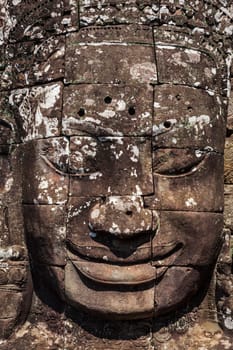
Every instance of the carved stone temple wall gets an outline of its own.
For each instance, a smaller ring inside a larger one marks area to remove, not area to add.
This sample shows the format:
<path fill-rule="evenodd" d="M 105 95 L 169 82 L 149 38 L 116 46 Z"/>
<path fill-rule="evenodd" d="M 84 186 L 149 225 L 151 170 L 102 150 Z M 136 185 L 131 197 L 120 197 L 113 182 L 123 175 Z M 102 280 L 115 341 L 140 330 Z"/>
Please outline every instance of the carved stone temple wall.
<path fill-rule="evenodd" d="M 222 0 L 0 0 L 0 300 L 0 350 L 233 350 L 233 94 L 230 89 L 233 84 L 233 0 Z"/>

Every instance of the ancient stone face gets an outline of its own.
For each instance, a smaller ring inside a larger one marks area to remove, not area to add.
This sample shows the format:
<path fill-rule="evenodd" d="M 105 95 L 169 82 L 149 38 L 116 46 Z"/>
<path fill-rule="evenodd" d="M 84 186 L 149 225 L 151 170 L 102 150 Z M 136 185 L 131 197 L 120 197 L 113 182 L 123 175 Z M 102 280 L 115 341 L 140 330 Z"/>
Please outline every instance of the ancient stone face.
<path fill-rule="evenodd" d="M 66 38 L 66 56 L 64 64 L 65 83 L 47 83 L 42 86 L 15 90 L 11 93 L 10 102 L 20 129 L 20 149 L 22 156 L 22 190 L 24 221 L 28 248 L 35 267 L 43 272 L 41 282 L 53 289 L 66 304 L 109 318 L 131 319 L 162 315 L 187 304 L 191 298 L 202 290 L 208 279 L 208 272 L 215 263 L 221 241 L 223 201 L 223 159 L 225 116 L 225 108 L 222 87 L 216 86 L 216 79 L 223 74 L 214 57 L 191 43 L 192 48 L 172 44 L 167 40 L 153 42 L 157 35 L 148 27 L 111 27 L 83 29 L 78 33 L 68 34 Z M 83 4 L 80 11 L 84 22 L 86 8 Z M 63 70 L 55 69 L 50 73 L 59 76 Z"/>

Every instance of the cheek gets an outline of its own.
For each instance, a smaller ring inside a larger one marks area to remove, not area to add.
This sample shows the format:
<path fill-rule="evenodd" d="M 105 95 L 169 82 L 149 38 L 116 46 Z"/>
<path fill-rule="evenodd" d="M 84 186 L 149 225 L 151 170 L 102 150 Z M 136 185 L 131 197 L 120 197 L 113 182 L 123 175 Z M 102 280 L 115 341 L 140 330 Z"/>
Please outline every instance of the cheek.
<path fill-rule="evenodd" d="M 209 275 L 209 271 L 200 271 L 193 268 L 185 267 L 170 267 L 161 281 L 155 288 L 155 316 L 159 316 L 181 305 L 185 302 L 189 301 L 206 281 L 207 276 Z"/>
<path fill-rule="evenodd" d="M 158 267 L 163 266 L 194 266 L 197 268 L 201 268 L 205 266 L 210 266 L 214 264 L 221 246 L 223 223 L 223 214 L 219 213 L 197 212 L 165 211 L 161 211 L 159 214 L 159 219 L 160 223 L 159 228 L 152 242 L 153 250 L 153 265 Z M 166 247 L 172 247 L 169 254 L 167 254 Z"/>
<path fill-rule="evenodd" d="M 38 264 L 44 264 L 60 266 L 64 266 L 66 262 L 65 240 L 66 238 L 66 218 L 67 218 L 65 206 L 55 205 L 28 205 L 24 204 L 23 208 L 26 236 L 29 250 L 34 262 Z"/>

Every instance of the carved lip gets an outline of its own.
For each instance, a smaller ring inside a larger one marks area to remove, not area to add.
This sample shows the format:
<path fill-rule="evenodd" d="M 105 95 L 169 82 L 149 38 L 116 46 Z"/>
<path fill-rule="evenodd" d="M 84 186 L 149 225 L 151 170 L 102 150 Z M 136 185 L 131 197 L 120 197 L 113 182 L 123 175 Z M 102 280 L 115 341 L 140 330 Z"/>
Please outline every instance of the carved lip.
<path fill-rule="evenodd" d="M 77 261 L 72 261 L 72 263 L 78 271 L 86 277 L 96 282 L 104 284 L 121 285 L 133 285 L 144 284 L 152 281 L 156 279 L 156 269 L 150 263 L 144 264 L 125 266 L 113 265 L 93 262 L 82 260 Z"/>
<path fill-rule="evenodd" d="M 96 261 L 87 260 L 68 252 L 69 259 L 78 272 L 90 280 L 103 284 L 116 285 L 140 285 L 154 281 L 163 275 L 168 267 L 172 263 L 166 264 L 167 259 L 171 258 L 173 262 L 177 257 L 177 253 L 179 253 L 182 247 L 181 243 L 171 242 L 170 243 L 155 247 L 155 250 L 152 259 L 150 258 L 145 262 L 130 264 L 123 264 L 121 260 L 120 264 L 108 262 Z M 159 261 L 158 265 L 155 261 Z"/>

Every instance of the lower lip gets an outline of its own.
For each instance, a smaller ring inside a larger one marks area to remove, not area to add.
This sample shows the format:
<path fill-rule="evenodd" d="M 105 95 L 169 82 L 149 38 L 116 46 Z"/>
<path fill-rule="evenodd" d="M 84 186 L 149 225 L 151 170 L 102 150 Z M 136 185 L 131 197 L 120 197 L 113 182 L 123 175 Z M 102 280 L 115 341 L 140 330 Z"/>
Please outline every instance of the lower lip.
<path fill-rule="evenodd" d="M 86 277 L 91 280 L 99 283 L 113 285 L 139 285 L 147 283 L 154 281 L 158 278 L 165 272 L 163 268 L 157 268 L 153 267 L 150 263 L 126 266 L 122 266 L 109 264 L 99 263 L 82 260 L 71 260 L 72 263 L 77 270 Z"/>

